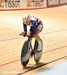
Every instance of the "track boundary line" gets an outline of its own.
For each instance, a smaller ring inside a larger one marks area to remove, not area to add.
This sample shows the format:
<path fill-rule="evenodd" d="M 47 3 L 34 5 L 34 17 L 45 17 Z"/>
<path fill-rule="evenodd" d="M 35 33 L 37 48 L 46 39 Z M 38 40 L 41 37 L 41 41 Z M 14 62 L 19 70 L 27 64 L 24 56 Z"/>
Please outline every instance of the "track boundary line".
<path fill-rule="evenodd" d="M 42 54 L 46 53 L 51 52 L 62 49 L 62 48 L 66 48 L 67 46 L 63 46 L 55 48 L 42 52 L 44 53 Z M 15 59 L 17 60 L 10 61 L 6 63 L 0 64 L 0 67 L 3 66 L 14 63 L 20 60 L 21 59 Z"/>
<path fill-rule="evenodd" d="M 54 60 L 50 61 L 46 63 L 44 63 L 38 66 L 32 68 L 20 73 L 16 74 L 17 75 L 25 74 L 26 73 L 36 69 L 49 64 L 60 60 L 66 58 L 67 56 L 63 56 L 63 57 L 58 58 Z"/>

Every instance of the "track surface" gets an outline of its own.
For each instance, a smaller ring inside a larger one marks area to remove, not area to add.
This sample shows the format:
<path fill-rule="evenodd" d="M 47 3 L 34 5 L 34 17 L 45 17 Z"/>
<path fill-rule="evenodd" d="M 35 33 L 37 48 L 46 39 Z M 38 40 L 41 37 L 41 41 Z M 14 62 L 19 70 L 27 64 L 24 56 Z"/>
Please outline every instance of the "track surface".
<path fill-rule="evenodd" d="M 67 6 L 63 6 L 59 7 L 45 9 L 31 10 L 14 11 L 1 11 L 0 14 L 0 75 L 33 75 L 43 70 L 49 69 L 51 67 L 61 63 L 67 61 L 67 14 L 66 16 L 67 12 Z M 44 24 L 44 26 L 43 31 L 39 34 L 43 41 L 43 53 L 40 63 L 41 64 L 35 65 L 34 58 L 31 58 L 28 65 L 26 69 L 23 69 L 22 64 L 21 66 L 20 59 L 21 49 L 23 45 L 24 42 L 27 38 L 22 37 L 18 35 L 23 30 L 22 25 L 22 16 L 27 13 L 31 14 L 33 17 L 33 15 L 38 17 L 41 18 Z"/>

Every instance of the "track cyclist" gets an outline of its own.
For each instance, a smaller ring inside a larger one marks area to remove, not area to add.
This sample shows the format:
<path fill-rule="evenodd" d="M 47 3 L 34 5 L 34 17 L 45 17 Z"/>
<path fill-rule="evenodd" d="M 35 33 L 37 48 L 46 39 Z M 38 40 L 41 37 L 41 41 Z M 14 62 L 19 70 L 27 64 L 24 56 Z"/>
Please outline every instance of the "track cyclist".
<path fill-rule="evenodd" d="M 35 37 L 35 40 L 39 40 L 40 38 L 38 34 L 42 31 L 43 27 L 43 25 L 42 21 L 38 18 L 37 18 L 34 16 L 26 15 L 28 16 L 23 17 L 23 26 L 24 32 L 23 32 L 19 35 L 27 36 L 25 35 L 32 37 L 32 36 Z M 31 26 L 30 27 L 29 33 L 27 30 L 27 26 Z"/>

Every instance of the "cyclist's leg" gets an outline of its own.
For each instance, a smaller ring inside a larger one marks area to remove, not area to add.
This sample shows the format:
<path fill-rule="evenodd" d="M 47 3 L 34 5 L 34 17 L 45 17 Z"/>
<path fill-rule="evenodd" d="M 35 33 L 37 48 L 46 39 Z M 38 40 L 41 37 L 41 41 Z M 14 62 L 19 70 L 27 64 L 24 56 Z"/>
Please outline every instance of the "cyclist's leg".
<path fill-rule="evenodd" d="M 31 35 L 32 36 L 36 37 L 35 38 L 35 40 L 39 40 L 40 38 L 38 34 L 42 31 L 43 27 L 43 24 L 39 24 L 37 27 L 34 23 L 33 27 L 32 25 L 30 29 Z"/>
<path fill-rule="evenodd" d="M 41 39 L 40 38 L 38 34 L 42 31 L 43 27 L 42 23 L 41 25 L 38 25 L 38 26 L 35 33 L 35 39 L 37 40 Z"/>

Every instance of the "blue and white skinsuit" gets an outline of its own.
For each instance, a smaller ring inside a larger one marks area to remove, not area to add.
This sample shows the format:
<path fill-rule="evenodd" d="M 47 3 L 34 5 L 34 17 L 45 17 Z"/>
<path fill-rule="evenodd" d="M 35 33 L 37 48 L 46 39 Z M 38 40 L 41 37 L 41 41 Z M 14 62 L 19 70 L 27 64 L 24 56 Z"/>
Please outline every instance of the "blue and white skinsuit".
<path fill-rule="evenodd" d="M 30 29 L 31 35 L 32 37 L 35 33 L 36 35 L 36 30 L 39 29 L 40 31 L 41 32 L 43 28 L 43 24 L 41 20 L 37 18 L 33 17 L 32 16 L 30 21 L 31 23 Z M 27 24 L 26 26 L 23 22 L 23 26 L 25 34 L 26 36 L 27 33 Z"/>

